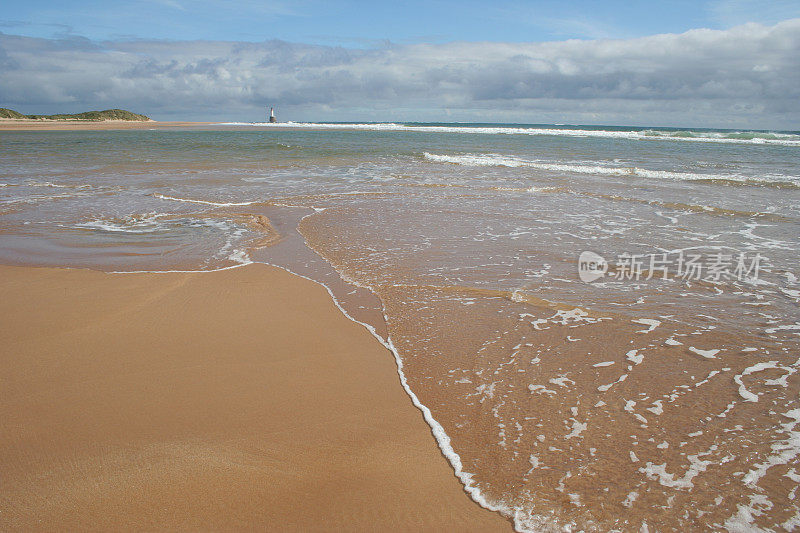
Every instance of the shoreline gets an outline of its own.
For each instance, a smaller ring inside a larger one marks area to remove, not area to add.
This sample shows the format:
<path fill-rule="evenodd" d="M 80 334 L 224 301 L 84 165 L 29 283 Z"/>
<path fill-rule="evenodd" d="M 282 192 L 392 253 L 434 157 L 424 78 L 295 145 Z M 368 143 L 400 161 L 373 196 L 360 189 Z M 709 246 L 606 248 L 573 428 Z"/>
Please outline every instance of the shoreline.
<path fill-rule="evenodd" d="M 79 130 L 96 131 L 142 129 L 162 129 L 211 125 L 215 122 L 163 121 L 137 121 L 115 120 L 96 121 L 78 120 L 17 119 L 0 119 L 0 131 L 75 131 Z"/>
<path fill-rule="evenodd" d="M 0 498 L 0 524 L 11 529 L 146 527 L 175 529 L 279 526 L 284 529 L 373 528 L 416 529 L 512 530 L 508 520 L 473 503 L 439 449 L 432 447 L 431 431 L 398 383 L 398 369 L 386 360 L 387 352 L 363 327 L 342 315 L 322 286 L 276 267 L 253 264 L 217 272 L 110 274 L 92 270 L 1 266 L 5 384 L 2 390 L 2 465 L 7 489 Z"/>

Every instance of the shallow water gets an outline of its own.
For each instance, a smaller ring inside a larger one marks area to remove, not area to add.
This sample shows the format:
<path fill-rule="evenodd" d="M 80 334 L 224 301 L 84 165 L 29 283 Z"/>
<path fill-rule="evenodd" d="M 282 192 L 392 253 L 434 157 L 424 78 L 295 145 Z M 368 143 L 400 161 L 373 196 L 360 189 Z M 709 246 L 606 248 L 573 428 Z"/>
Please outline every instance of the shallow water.
<path fill-rule="evenodd" d="M 800 134 L 554 126 L 329 124 L 323 125 L 224 125 L 203 129 L 102 132 L 0 133 L 0 259 L 6 263 L 78 266 L 117 271 L 215 269 L 256 261 L 275 264 L 324 283 L 349 316 L 370 325 L 397 350 L 410 391 L 431 411 L 440 444 L 477 500 L 514 518 L 519 529 L 544 530 L 554 528 L 640 530 L 790 528 L 800 523 L 796 492 L 800 478 L 800 414 L 798 377 L 800 322 Z M 588 250 L 606 259 L 609 274 L 589 283 L 579 277 L 579 256 Z"/>

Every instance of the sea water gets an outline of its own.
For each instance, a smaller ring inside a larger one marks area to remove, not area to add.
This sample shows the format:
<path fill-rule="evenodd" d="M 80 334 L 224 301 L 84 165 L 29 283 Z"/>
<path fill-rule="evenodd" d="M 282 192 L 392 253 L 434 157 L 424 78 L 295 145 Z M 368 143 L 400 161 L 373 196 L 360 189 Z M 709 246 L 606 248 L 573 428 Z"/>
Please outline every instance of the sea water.
<path fill-rule="evenodd" d="M 432 428 L 436 440 L 474 500 L 513 519 L 518 530 L 584 530 L 790 529 L 800 525 L 797 491 L 800 480 L 800 281 L 800 132 L 772 132 L 504 124 L 290 124 L 221 124 L 210 127 L 127 131 L 0 133 L 0 258 L 4 263 L 83 267 L 112 271 L 214 270 L 255 262 L 272 263 L 325 284 L 345 313 L 368 326 L 396 355 L 404 385 Z"/>

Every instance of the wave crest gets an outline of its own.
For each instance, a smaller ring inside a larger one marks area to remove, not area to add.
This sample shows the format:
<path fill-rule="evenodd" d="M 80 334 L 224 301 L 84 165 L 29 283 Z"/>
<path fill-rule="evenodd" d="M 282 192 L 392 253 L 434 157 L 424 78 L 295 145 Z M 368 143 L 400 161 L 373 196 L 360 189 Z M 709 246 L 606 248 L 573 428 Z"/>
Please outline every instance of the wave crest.
<path fill-rule="evenodd" d="M 587 129 L 587 127 L 550 127 L 498 125 L 485 126 L 473 125 L 435 125 L 392 123 L 318 123 L 300 122 L 266 123 L 226 122 L 215 124 L 222 126 L 242 126 L 299 129 L 329 129 L 383 131 L 400 131 L 438 133 L 551 136 L 594 137 L 652 141 L 656 140 L 667 141 L 745 144 L 756 145 L 778 145 L 800 147 L 800 135 L 790 133 L 747 131 L 707 131 L 651 129 Z"/>
<path fill-rule="evenodd" d="M 591 162 L 582 163 L 564 162 L 556 162 L 541 160 L 531 160 L 500 154 L 470 154 L 448 155 L 435 154 L 424 152 L 423 157 L 432 162 L 453 164 L 472 167 L 491 166 L 499 166 L 515 168 L 520 167 L 526 167 L 550 171 L 598 175 L 627 176 L 655 179 L 668 179 L 684 181 L 700 181 L 746 183 L 781 186 L 800 187 L 800 176 L 771 175 L 763 177 L 747 176 L 736 174 L 710 174 L 647 169 L 638 167 L 620 167 Z"/>

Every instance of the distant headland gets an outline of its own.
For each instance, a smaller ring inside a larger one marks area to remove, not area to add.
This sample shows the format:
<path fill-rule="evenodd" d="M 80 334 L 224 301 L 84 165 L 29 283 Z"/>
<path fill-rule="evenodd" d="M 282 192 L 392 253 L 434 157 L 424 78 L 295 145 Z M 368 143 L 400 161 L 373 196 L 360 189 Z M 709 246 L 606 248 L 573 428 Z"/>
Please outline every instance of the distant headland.
<path fill-rule="evenodd" d="M 91 122 L 114 121 L 127 121 L 148 122 L 153 120 L 147 116 L 120 109 L 111 109 L 100 111 L 90 111 L 81 113 L 73 114 L 33 115 L 26 115 L 10 109 L 0 108 L 0 119 L 34 120 L 49 121 L 84 121 Z"/>

